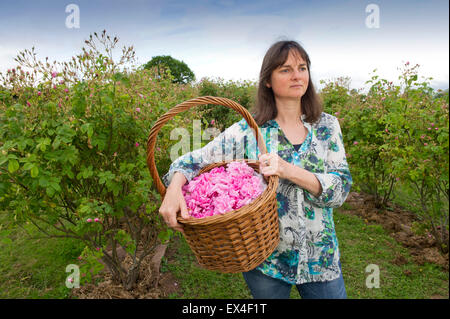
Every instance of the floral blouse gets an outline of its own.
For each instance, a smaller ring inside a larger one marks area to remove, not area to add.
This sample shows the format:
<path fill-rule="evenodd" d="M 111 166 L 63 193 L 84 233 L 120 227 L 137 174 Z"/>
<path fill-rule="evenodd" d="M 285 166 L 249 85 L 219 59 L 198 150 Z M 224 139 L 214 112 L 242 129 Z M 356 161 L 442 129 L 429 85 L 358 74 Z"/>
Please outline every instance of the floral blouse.
<path fill-rule="evenodd" d="M 276 152 L 283 160 L 314 173 L 322 187 L 322 193 L 316 197 L 289 180 L 280 178 L 277 190 L 277 197 L 280 232 L 280 243 L 275 250 L 257 269 L 269 276 L 294 284 L 333 280 L 340 276 L 339 260 L 340 256 L 333 218 L 333 209 L 342 205 L 349 194 L 352 183 L 352 179 L 346 158 L 340 125 L 336 117 L 326 113 L 322 113 L 320 120 L 312 125 L 304 121 L 304 114 L 301 119 L 309 134 L 297 152 L 286 137 L 276 121 L 271 119 L 259 127 L 269 153 Z M 243 158 L 257 160 L 260 152 L 257 147 L 255 135 L 244 118 L 231 126 L 203 147 L 183 155 L 172 163 L 168 173 L 163 176 L 163 182 L 167 188 L 175 172 L 182 172 L 189 182 L 197 175 L 200 169 L 210 163 Z"/>

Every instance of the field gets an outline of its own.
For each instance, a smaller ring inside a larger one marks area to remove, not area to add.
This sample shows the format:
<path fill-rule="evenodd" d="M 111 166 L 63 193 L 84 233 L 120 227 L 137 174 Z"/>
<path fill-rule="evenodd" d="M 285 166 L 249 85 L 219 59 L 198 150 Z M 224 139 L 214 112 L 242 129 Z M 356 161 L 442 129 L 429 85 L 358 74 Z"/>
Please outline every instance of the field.
<path fill-rule="evenodd" d="M 201 269 L 183 238 L 169 230 L 158 213 L 162 198 L 148 167 L 154 165 L 162 178 L 176 158 L 210 142 L 210 131 L 221 132 L 243 117 L 233 109 L 218 105 L 199 105 L 174 116 L 159 131 L 155 145 L 148 143 L 151 127 L 174 106 L 197 97 L 212 96 L 231 99 L 250 111 L 256 102 L 258 82 L 202 78 L 196 82 L 179 81 L 164 68 L 136 66 L 134 46 L 123 49 L 120 59 L 109 58 L 117 45 L 117 38 L 110 37 L 104 32 L 83 42 L 88 46 L 68 62 L 46 62 L 36 60 L 34 49 L 21 51 L 15 61 L 20 64 L 0 76 L 0 298 L 250 298 L 241 275 L 225 275 Z M 449 91 L 430 88 L 430 78 L 419 77 L 419 65 L 401 64 L 398 83 L 378 77 L 375 69 L 368 82 L 369 90 L 351 88 L 349 77 L 322 81 L 323 87 L 317 94 L 323 105 L 323 111 L 337 118 L 353 182 L 347 201 L 334 214 L 343 272 L 349 298 L 376 299 L 448 298 L 449 208 Z M 313 133 L 318 138 L 329 138 L 326 127 L 316 127 Z M 369 288 L 371 275 L 379 270 L 379 288 Z M 80 278 L 81 288 L 67 288 L 73 284 L 65 281 Z M 336 150 L 336 141 L 329 141 L 329 149 Z M 194 172 L 199 163 L 188 163 Z M 290 297 L 300 298 L 295 288 Z"/>

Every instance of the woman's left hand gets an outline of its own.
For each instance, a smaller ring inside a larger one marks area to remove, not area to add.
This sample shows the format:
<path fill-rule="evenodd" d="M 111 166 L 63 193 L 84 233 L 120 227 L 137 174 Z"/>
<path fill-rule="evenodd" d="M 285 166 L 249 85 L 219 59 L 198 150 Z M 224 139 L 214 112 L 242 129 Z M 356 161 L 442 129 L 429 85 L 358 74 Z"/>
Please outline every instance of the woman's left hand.
<path fill-rule="evenodd" d="M 265 176 L 276 175 L 280 178 L 286 178 L 286 174 L 289 163 L 285 161 L 275 153 L 268 153 L 264 154 L 259 154 L 260 169 L 260 173 Z"/>

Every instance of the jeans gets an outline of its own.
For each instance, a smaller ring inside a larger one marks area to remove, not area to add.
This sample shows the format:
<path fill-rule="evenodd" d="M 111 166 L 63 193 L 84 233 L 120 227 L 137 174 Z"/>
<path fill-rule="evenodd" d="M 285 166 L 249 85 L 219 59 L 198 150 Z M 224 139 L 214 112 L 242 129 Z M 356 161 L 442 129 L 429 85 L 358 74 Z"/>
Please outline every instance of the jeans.
<path fill-rule="evenodd" d="M 266 275 L 256 269 L 254 269 L 248 272 L 244 272 L 243 276 L 249 288 L 254 299 L 289 299 L 292 285 L 284 281 Z M 341 271 L 340 277 L 334 280 L 323 282 L 314 282 L 295 285 L 302 299 L 346 299 L 347 297 L 343 278 L 341 269 Z M 341 268 L 341 265 L 339 261 L 339 267 Z"/>

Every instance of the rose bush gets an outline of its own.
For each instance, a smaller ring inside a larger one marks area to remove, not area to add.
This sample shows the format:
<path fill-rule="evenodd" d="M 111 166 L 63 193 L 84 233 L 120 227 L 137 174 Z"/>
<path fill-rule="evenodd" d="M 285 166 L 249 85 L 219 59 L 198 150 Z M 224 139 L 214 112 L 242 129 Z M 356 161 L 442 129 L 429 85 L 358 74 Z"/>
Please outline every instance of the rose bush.
<path fill-rule="evenodd" d="M 224 81 L 222 78 L 214 79 L 204 77 L 195 87 L 198 92 L 199 96 L 216 96 L 230 99 L 238 103 L 248 110 L 254 103 L 256 95 L 256 83 L 249 81 Z M 204 126 L 216 126 L 221 132 L 234 123 L 240 120 L 242 116 L 234 110 L 223 106 L 211 105 L 207 105 L 202 111 L 202 117 Z"/>
<path fill-rule="evenodd" d="M 367 83 L 371 85 L 366 95 L 349 89 L 348 79 L 327 82 L 321 93 L 326 111 L 338 117 L 342 128 L 348 160 L 355 183 L 353 188 L 373 194 L 378 208 L 385 208 L 388 202 L 393 199 L 396 187 L 409 188 L 415 195 L 418 200 L 410 205 L 433 235 L 442 251 L 448 251 L 448 245 L 449 159 L 449 143 L 448 92 L 437 92 L 430 87 L 426 78 L 422 83 L 418 81 L 418 65 L 413 66 L 405 62 L 400 77 L 401 85 L 394 85 L 392 81 L 381 79 L 375 73 Z"/>
<path fill-rule="evenodd" d="M 11 221 L 17 223 L 32 223 L 49 237 L 74 237 L 87 244 L 81 260 L 91 262 L 83 268 L 98 271 L 101 267 L 97 260 L 101 259 L 111 272 L 114 279 L 130 289 L 135 285 L 141 261 L 153 250 L 160 239 L 167 237 L 167 229 L 161 223 L 157 213 L 161 197 L 155 191 L 146 163 L 146 143 L 150 127 L 156 119 L 170 107 L 192 96 L 192 90 L 184 90 L 179 86 L 174 85 L 169 77 L 155 78 L 155 70 L 145 70 L 134 66 L 134 52 L 132 47 L 124 48 L 118 63 L 113 60 L 112 53 L 119 39 L 111 38 L 104 32 L 86 41 L 88 48 L 68 62 L 51 64 L 37 60 L 34 50 L 25 50 L 16 57 L 19 66 L 1 75 L 3 82 L 0 97 L 0 208 L 8 211 Z M 162 171 L 167 170 L 170 160 L 167 153 L 160 150 L 171 143 L 169 135 L 163 133 L 155 151 Z M 116 251 L 121 246 L 133 260 L 132 266 L 125 270 Z M 181 125 L 176 118 L 171 125 Z"/>

